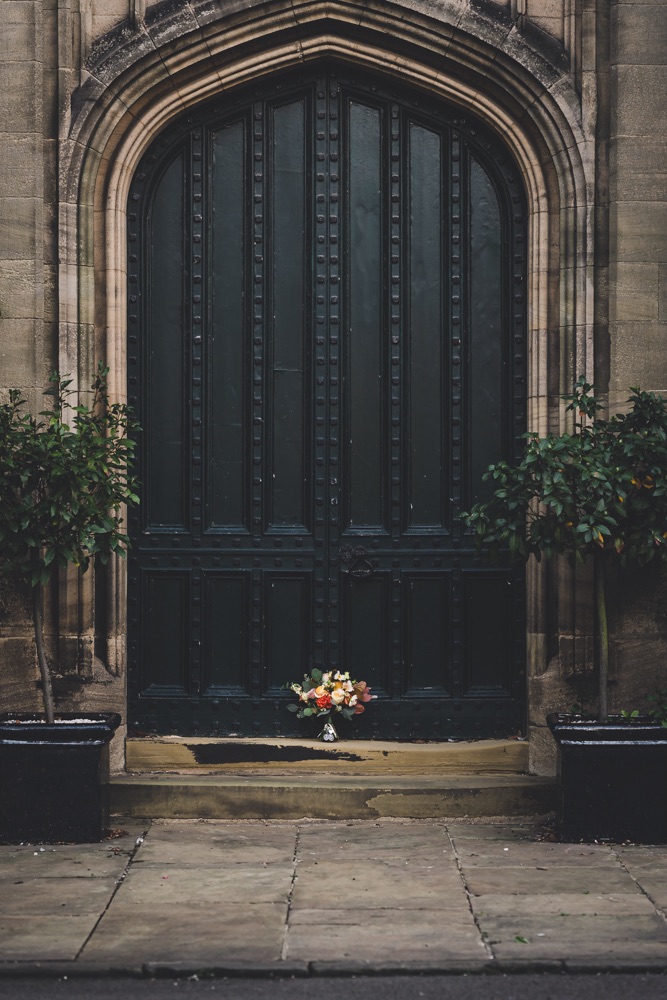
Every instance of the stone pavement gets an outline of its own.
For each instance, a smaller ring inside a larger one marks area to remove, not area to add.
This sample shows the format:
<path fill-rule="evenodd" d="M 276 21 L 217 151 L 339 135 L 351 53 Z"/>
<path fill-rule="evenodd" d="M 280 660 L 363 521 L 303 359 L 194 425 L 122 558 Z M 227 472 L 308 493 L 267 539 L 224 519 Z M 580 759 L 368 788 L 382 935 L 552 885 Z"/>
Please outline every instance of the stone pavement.
<path fill-rule="evenodd" d="M 183 975 L 196 973 L 297 975 L 390 972 L 476 972 L 530 970 L 667 970 L 667 847 L 558 844 L 540 839 L 531 821 L 391 820 L 371 821 L 267 821 L 127 820 L 116 838 L 94 845 L 0 846 L 0 974 L 80 975 L 84 974 Z"/>

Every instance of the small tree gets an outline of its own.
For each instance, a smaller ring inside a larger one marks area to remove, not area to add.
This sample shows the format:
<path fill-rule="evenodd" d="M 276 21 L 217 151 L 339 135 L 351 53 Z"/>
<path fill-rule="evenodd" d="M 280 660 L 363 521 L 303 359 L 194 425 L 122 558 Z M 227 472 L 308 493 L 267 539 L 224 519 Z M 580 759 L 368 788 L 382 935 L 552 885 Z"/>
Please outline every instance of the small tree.
<path fill-rule="evenodd" d="M 667 405 L 661 397 L 632 387 L 628 411 L 603 420 L 590 383 L 580 376 L 572 395 L 563 397 L 578 416 L 573 433 L 540 437 L 532 432 L 525 435 L 526 445 L 521 459 L 514 465 L 503 462 L 490 466 L 484 478 L 493 481 L 495 488 L 491 499 L 472 508 L 463 520 L 474 530 L 478 546 L 487 546 L 496 559 L 504 548 L 515 559 L 550 557 L 565 553 L 577 564 L 593 558 L 596 623 L 598 636 L 599 720 L 605 721 L 608 713 L 607 694 L 609 651 L 606 596 L 606 574 L 612 562 L 624 568 L 632 564 L 642 566 L 657 558 L 667 563 Z"/>
<path fill-rule="evenodd" d="M 135 444 L 129 435 L 135 426 L 125 405 L 109 403 L 107 388 L 108 369 L 100 363 L 92 385 L 91 405 L 73 405 L 71 381 L 54 372 L 44 395 L 53 397 L 53 408 L 39 413 L 40 420 L 21 411 L 25 403 L 18 390 L 10 390 L 8 402 L 0 405 L 0 572 L 22 580 L 31 587 L 34 631 L 47 722 L 54 722 L 54 704 L 51 678 L 44 645 L 42 609 L 44 588 L 54 569 L 72 563 L 85 571 L 94 556 L 105 562 L 114 551 L 122 555 L 129 539 L 121 530 L 123 505 L 137 502 L 134 480 L 129 471 Z"/>

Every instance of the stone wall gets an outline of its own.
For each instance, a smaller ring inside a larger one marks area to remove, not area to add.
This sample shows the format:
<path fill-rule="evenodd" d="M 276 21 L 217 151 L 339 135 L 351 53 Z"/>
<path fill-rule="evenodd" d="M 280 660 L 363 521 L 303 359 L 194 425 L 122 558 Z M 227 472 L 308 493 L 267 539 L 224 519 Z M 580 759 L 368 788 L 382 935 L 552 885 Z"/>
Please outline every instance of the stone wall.
<path fill-rule="evenodd" d="M 610 72 L 611 97 L 609 119 L 610 140 L 609 231 L 610 283 L 609 309 L 610 375 L 610 395 L 612 403 L 625 401 L 628 385 L 667 392 L 667 16 L 664 2 L 629 3 L 613 0 L 610 4 L 611 25 Z"/>
<path fill-rule="evenodd" d="M 125 118 L 156 114 L 158 96 L 143 99 L 141 86 L 163 95 L 159 72 L 184 104 L 196 100 L 198 67 L 189 67 L 185 34 L 222 77 L 227 60 L 258 50 L 265 20 L 298 52 L 318 16 L 331 31 L 336 18 L 380 36 L 383 22 L 392 64 L 412 72 L 419 46 L 435 85 L 449 86 L 446 74 L 459 72 L 471 94 L 491 108 L 492 86 L 468 82 L 491 51 L 495 68 L 479 69 L 479 82 L 498 73 L 498 128 L 517 133 L 533 118 L 526 140 L 527 184 L 535 183 L 532 274 L 531 427 L 554 430 L 566 418 L 557 398 L 579 371 L 588 371 L 609 394 L 612 406 L 622 403 L 630 383 L 667 392 L 667 68 L 667 2 L 660 0 L 413 0 L 389 4 L 271 0 L 172 0 L 156 3 L 134 0 L 0 0 L 0 391 L 17 385 L 35 409 L 49 370 L 57 365 L 85 385 L 96 355 L 104 353 L 117 373 L 116 394 L 124 393 L 124 273 L 118 249 L 122 242 L 122 219 L 107 212 L 113 184 L 122 186 L 122 168 L 109 166 L 130 130 Z M 53 588 L 46 611 L 52 659 L 65 678 L 59 687 L 70 706 L 124 708 L 124 596 L 122 571 L 109 576 L 102 588 L 70 571 Z M 554 766 L 543 726 L 545 710 L 570 705 L 573 691 L 590 683 L 590 579 L 556 567 L 529 573 L 530 730 L 536 771 Z M 636 586 L 634 608 L 615 611 L 614 696 L 629 706 L 645 685 L 667 684 L 667 666 L 644 666 L 667 662 L 667 625 L 654 586 Z M 14 708 L 34 708 L 39 699 L 25 598 L 6 585 L 0 594 L 0 702 Z M 468 46 L 468 62 L 458 57 L 452 39 Z M 125 116 L 112 107 L 135 102 Z"/>

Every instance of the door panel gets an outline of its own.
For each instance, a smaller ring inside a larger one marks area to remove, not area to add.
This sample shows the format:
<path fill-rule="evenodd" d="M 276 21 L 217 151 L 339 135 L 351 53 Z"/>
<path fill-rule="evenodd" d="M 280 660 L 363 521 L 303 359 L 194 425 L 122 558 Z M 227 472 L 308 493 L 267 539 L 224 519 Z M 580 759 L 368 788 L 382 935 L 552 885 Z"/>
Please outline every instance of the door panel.
<path fill-rule="evenodd" d="M 207 389 L 203 424 L 206 435 L 205 459 L 202 471 L 206 485 L 205 527 L 209 529 L 228 527 L 241 531 L 249 531 L 246 487 L 249 471 L 248 461 L 250 438 L 247 416 L 251 386 L 247 378 L 247 360 L 250 350 L 246 303 L 249 282 L 247 229 L 244 206 L 248 120 L 244 118 L 210 132 L 210 199 L 211 203 L 209 296 L 209 334 L 204 349 Z M 216 391 L 223 382 L 227 387 L 225 392 Z"/>
<path fill-rule="evenodd" d="M 250 574 L 246 572 L 232 574 L 220 571 L 203 573 L 202 578 L 202 603 L 205 625 L 203 635 L 204 648 L 203 653 L 203 689 L 209 697 L 243 696 L 249 688 L 249 631 L 245 623 L 250 622 L 251 612 L 250 592 L 251 588 Z"/>
<path fill-rule="evenodd" d="M 207 104 L 173 125 L 149 149 L 134 178 L 128 211 L 129 331 L 129 395 L 145 428 L 141 453 L 142 506 L 131 522 L 129 597 L 130 723 L 151 731 L 272 734 L 303 732 L 285 707 L 291 697 L 283 688 L 313 665 L 346 670 L 371 684 L 379 699 L 349 729 L 360 737 L 441 738 L 500 735 L 521 728 L 523 705 L 523 573 L 483 567 L 457 515 L 484 491 L 480 475 L 491 460 L 516 453 L 524 425 L 524 208 L 517 172 L 504 148 L 482 125 L 425 96 L 379 79 L 349 78 L 330 67 L 313 79 L 284 76 L 260 88 Z"/>
<path fill-rule="evenodd" d="M 445 324 L 443 294 L 444 260 L 443 231 L 444 207 L 442 136 L 412 121 L 407 122 L 408 157 L 409 161 L 408 222 L 409 281 L 406 294 L 408 315 L 406 353 L 406 434 L 409 445 L 405 450 L 409 461 L 406 520 L 407 529 L 443 528 L 448 524 L 449 502 L 446 489 L 449 456 L 444 439 L 449 421 L 446 396 L 448 376 L 447 344 L 442 335 Z"/>

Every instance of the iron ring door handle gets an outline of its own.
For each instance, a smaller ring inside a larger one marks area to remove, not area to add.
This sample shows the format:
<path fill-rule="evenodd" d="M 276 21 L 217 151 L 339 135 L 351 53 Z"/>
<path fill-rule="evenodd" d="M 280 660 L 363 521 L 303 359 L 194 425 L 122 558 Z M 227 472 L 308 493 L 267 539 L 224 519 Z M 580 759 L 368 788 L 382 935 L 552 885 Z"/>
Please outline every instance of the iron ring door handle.
<path fill-rule="evenodd" d="M 343 565 L 343 572 L 347 573 L 355 579 L 362 579 L 371 576 L 374 572 L 374 567 L 371 560 L 369 552 L 362 546 L 358 546 L 352 547 L 345 544 L 339 551 L 341 561 Z"/>

